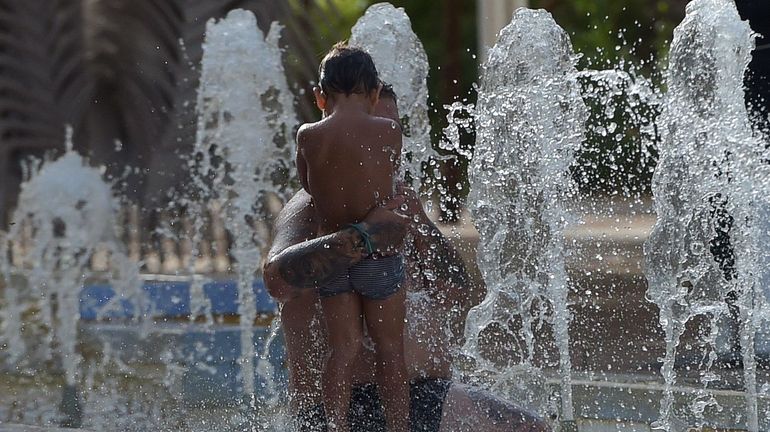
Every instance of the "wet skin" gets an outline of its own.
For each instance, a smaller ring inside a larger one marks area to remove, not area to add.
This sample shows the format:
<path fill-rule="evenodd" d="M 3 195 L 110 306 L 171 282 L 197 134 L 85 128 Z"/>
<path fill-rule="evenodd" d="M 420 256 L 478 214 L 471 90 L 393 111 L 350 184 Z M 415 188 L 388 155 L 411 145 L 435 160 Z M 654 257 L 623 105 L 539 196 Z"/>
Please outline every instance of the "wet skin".
<path fill-rule="evenodd" d="M 281 316 L 290 371 L 291 406 L 293 413 L 322 404 L 322 365 L 329 349 L 316 287 L 342 273 L 365 256 L 360 236 L 353 228 L 345 228 L 322 236 L 312 197 L 301 189 L 284 207 L 274 225 L 274 241 L 263 270 L 267 288 L 281 305 Z M 451 353 L 458 341 L 446 332 L 447 318 L 451 325 L 461 325 L 469 308 L 483 298 L 485 288 L 473 283 L 458 252 L 429 219 L 413 191 L 403 188 L 386 206 L 373 208 L 365 217 L 363 223 L 376 246 L 382 250 L 397 248 L 407 234 L 414 239 L 410 254 L 406 256 L 407 269 L 406 292 L 423 297 L 427 301 L 409 304 L 410 331 L 404 332 L 404 348 L 409 379 L 422 377 L 451 378 Z M 546 431 L 550 429 L 543 421 L 483 391 L 459 384 L 452 384 L 445 400 L 440 430 L 450 432 L 486 430 L 491 431 Z M 351 366 L 352 383 L 363 384 L 375 382 L 375 360 L 371 350 L 362 350 Z M 399 119 L 396 104 L 392 99 L 381 99 L 374 113 L 395 120 Z M 407 211 L 400 210 L 405 203 Z M 426 277 L 428 269 L 432 277 Z"/>
<path fill-rule="evenodd" d="M 325 115 L 320 121 L 303 125 L 297 135 L 297 170 L 304 189 L 312 196 L 321 233 L 335 232 L 342 227 L 361 222 L 368 212 L 392 197 L 396 164 L 401 151 L 401 133 L 397 123 L 392 120 L 372 115 L 379 89 L 359 94 L 323 93 L 316 90 L 317 103 Z M 377 377 L 383 400 L 389 431 L 406 432 L 409 424 L 409 388 L 404 356 L 403 339 L 405 316 L 405 291 L 401 289 L 386 298 L 371 299 L 352 291 L 321 298 L 321 302 L 329 350 L 322 378 L 325 410 L 332 430 L 348 431 L 347 416 L 352 385 L 350 368 L 363 348 L 364 333 L 361 325 L 362 321 L 371 340 L 376 359 Z"/>
<path fill-rule="evenodd" d="M 321 310 L 315 284 L 343 271 L 366 255 L 360 247 L 360 235 L 353 229 L 346 229 L 316 238 L 318 231 L 312 199 L 305 191 L 299 191 L 285 206 L 275 223 L 275 240 L 264 269 L 264 276 L 268 290 L 281 304 L 281 316 L 289 365 L 292 412 L 308 409 L 322 403 L 322 367 L 328 348 Z M 385 207 L 375 208 L 364 220 L 376 244 L 383 248 L 400 244 L 406 232 L 415 237 L 414 253 L 406 256 L 410 268 L 406 288 L 407 292 L 421 294 L 428 301 L 410 311 L 410 326 L 415 325 L 418 329 L 404 333 L 404 346 L 409 379 L 424 377 L 451 378 L 451 351 L 457 342 L 447 335 L 444 317 L 463 322 L 468 309 L 483 296 L 483 287 L 477 286 L 470 281 L 459 253 L 420 209 L 414 192 L 406 191 L 407 197 L 397 196 Z M 551 429 L 541 420 L 483 391 L 459 384 L 452 384 L 445 400 L 441 431 L 456 432 L 469 430 L 510 431 L 546 431 Z M 375 382 L 375 360 L 371 350 L 363 350 L 351 366 L 352 383 L 363 384 Z M 405 201 L 409 203 L 408 218 L 396 212 Z M 422 236 L 417 229 L 421 223 L 429 226 L 429 236 Z M 425 278 L 424 269 L 431 269 L 437 277 Z"/>

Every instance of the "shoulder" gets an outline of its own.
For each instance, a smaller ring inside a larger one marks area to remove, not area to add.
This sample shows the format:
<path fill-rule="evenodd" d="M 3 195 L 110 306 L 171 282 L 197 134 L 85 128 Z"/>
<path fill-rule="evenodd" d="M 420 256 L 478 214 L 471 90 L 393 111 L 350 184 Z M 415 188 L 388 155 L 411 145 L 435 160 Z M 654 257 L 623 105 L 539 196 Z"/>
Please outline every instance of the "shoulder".
<path fill-rule="evenodd" d="M 317 127 L 317 123 L 305 123 L 300 126 L 297 132 L 297 139 L 303 138 L 313 133 L 313 132 Z"/>
<path fill-rule="evenodd" d="M 312 133 L 321 123 L 321 121 L 317 122 L 315 122 L 305 123 L 300 126 L 298 130 L 297 134 L 303 134 Z"/>
<path fill-rule="evenodd" d="M 323 120 L 318 122 L 308 123 L 303 124 L 297 131 L 297 141 L 298 145 L 302 145 L 311 141 L 319 132 L 322 128 L 323 124 Z"/>
<path fill-rule="evenodd" d="M 378 117 L 372 116 L 370 119 L 370 124 L 372 129 L 377 131 L 380 136 L 400 140 L 402 136 L 402 131 L 400 125 L 394 120 L 382 117 Z"/>
<path fill-rule="evenodd" d="M 370 120 L 373 127 L 380 129 L 392 131 L 394 133 L 401 134 L 401 129 L 398 123 L 391 119 L 383 117 L 370 116 Z"/>

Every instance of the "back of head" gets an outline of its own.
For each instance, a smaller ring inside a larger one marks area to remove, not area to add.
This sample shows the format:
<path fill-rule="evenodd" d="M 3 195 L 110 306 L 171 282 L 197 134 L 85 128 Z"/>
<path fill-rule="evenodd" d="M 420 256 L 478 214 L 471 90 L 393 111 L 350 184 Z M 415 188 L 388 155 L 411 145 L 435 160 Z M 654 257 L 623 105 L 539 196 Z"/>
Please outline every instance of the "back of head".
<path fill-rule="evenodd" d="M 321 62 L 319 70 L 321 90 L 327 94 L 334 93 L 340 93 L 348 96 L 352 94 L 368 94 L 378 88 L 379 82 L 378 73 L 371 57 L 367 52 L 359 48 L 349 46 L 344 41 L 334 45 Z"/>

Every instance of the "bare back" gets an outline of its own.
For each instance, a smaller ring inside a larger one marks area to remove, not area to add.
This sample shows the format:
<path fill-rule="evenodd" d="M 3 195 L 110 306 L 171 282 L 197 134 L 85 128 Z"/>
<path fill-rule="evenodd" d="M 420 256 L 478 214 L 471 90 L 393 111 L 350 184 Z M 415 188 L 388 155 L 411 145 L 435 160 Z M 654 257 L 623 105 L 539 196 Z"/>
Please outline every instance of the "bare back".
<path fill-rule="evenodd" d="M 322 231 L 326 233 L 335 231 L 348 224 L 360 222 L 372 208 L 390 198 L 393 193 L 393 179 L 401 150 L 401 130 L 393 120 L 368 115 L 364 112 L 343 112 L 333 114 L 316 123 L 304 125 L 297 134 L 298 148 L 297 165 L 303 186 L 312 195 L 321 224 Z"/>

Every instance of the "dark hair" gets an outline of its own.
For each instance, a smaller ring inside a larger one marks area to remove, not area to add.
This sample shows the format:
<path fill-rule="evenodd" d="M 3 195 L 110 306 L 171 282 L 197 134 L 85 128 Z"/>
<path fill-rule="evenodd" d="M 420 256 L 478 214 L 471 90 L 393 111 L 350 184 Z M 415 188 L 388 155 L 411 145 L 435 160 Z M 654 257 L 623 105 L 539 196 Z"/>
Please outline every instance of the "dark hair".
<path fill-rule="evenodd" d="M 319 83 L 322 91 L 328 93 L 332 92 L 341 93 L 347 96 L 356 93 L 362 93 L 366 94 L 377 89 L 379 82 L 378 73 L 371 57 L 367 52 L 359 48 L 348 46 L 346 42 L 337 42 L 325 56 L 319 65 Z"/>
<path fill-rule="evenodd" d="M 387 97 L 391 98 L 396 104 L 397 106 L 398 102 L 397 96 L 394 90 L 392 85 L 381 82 L 382 86 L 382 88 L 380 92 L 380 98 Z"/>

